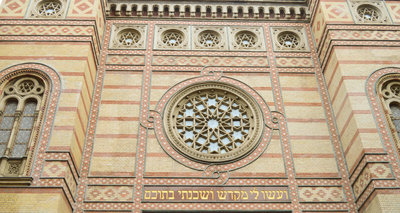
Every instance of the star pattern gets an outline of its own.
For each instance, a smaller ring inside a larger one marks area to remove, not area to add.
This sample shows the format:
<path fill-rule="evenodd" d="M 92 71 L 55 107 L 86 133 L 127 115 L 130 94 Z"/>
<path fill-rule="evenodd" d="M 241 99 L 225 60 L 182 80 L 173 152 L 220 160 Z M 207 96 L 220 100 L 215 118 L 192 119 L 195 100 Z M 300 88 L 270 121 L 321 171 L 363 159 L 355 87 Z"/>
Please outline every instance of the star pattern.
<path fill-rule="evenodd" d="M 221 41 L 220 37 L 218 33 L 214 31 L 204 31 L 206 32 L 202 32 L 199 36 L 199 41 L 201 46 L 208 48 L 217 46 Z"/>
<path fill-rule="evenodd" d="M 257 41 L 257 40 L 256 36 L 252 33 L 247 31 L 243 32 L 239 32 L 236 36 L 235 39 L 237 44 L 241 47 L 245 48 L 249 48 L 254 47 Z"/>
<path fill-rule="evenodd" d="M 294 49 L 298 46 L 300 41 L 299 40 L 298 36 L 293 33 L 289 32 L 284 32 L 278 35 L 278 41 L 280 45 L 286 48 L 293 49 Z"/>
<path fill-rule="evenodd" d="M 37 9 L 40 16 L 54 16 L 60 13 L 62 6 L 61 2 L 57 1 L 44 1 L 43 3 L 38 5 L 38 9 Z"/>
<path fill-rule="evenodd" d="M 222 154 L 227 153 L 241 146 L 249 138 L 251 113 L 247 110 L 243 103 L 234 95 L 221 90 L 215 90 L 213 91 L 202 91 L 193 93 L 189 95 L 179 104 L 179 108 L 176 117 L 176 129 L 179 135 L 186 145 L 202 153 L 209 154 Z"/>
<path fill-rule="evenodd" d="M 357 12 L 362 19 L 363 20 L 366 22 L 374 22 L 379 20 L 380 16 L 380 14 L 377 8 L 375 8 L 369 5 L 361 5 L 357 10 Z"/>
<path fill-rule="evenodd" d="M 140 33 L 138 31 L 131 29 L 127 29 L 129 30 L 125 30 L 120 33 L 119 40 L 120 44 L 124 45 L 125 46 L 133 46 L 137 44 L 140 40 Z"/>
<path fill-rule="evenodd" d="M 163 34 L 162 42 L 167 46 L 173 47 L 180 46 L 183 42 L 183 38 L 184 38 L 182 33 L 177 31 L 168 31 Z"/>

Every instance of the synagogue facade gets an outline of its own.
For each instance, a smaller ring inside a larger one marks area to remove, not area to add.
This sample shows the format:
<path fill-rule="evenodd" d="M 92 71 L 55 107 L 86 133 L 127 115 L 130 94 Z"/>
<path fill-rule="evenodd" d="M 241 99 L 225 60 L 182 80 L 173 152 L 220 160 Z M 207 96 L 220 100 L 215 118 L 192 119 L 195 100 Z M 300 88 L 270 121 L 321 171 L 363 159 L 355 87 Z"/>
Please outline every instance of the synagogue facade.
<path fill-rule="evenodd" d="M 0 11 L 0 212 L 142 212 L 147 213 L 188 212 L 291 212 L 295 213 L 352 212 L 400 212 L 400 5 L 399 1 L 361 0 L 216 0 L 205 1 L 173 0 L 2 0 Z"/>

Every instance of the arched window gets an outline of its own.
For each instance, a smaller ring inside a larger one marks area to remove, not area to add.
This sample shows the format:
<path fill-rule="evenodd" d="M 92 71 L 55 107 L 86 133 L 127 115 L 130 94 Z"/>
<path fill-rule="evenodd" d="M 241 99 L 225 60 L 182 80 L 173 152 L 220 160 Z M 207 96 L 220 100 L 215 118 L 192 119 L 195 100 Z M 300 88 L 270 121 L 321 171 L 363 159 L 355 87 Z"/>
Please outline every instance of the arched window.
<path fill-rule="evenodd" d="M 25 164 L 29 153 L 32 149 L 32 142 L 38 132 L 38 126 L 37 122 L 40 110 L 42 105 L 45 88 L 44 82 L 40 79 L 34 76 L 23 76 L 8 81 L 2 91 L 0 103 L 0 176 L 18 176 L 23 173 Z"/>
<path fill-rule="evenodd" d="M 388 76 L 383 78 L 380 83 L 378 87 L 378 93 L 381 99 L 389 126 L 394 137 L 397 145 L 398 150 L 400 147 L 400 75 L 394 75 L 392 76 Z"/>

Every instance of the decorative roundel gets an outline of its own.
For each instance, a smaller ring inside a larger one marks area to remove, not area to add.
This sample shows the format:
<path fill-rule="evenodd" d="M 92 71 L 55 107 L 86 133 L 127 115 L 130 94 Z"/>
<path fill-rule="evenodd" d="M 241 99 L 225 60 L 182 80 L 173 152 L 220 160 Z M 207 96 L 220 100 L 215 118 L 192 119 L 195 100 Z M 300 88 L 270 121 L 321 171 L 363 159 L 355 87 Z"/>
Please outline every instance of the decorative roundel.
<path fill-rule="evenodd" d="M 182 154 L 194 160 L 202 162 L 221 163 L 239 159 L 248 154 L 257 146 L 263 132 L 263 114 L 255 100 L 244 91 L 234 86 L 218 82 L 209 82 L 205 83 L 197 83 L 182 89 L 173 96 L 165 107 L 163 117 L 164 129 L 170 144 L 178 151 Z"/>
<path fill-rule="evenodd" d="M 140 40 L 141 36 L 140 32 L 134 29 L 129 28 L 123 30 L 118 33 L 118 40 L 121 45 L 126 46 L 136 46 Z"/>
<path fill-rule="evenodd" d="M 257 42 L 257 36 L 253 33 L 249 31 L 239 31 L 235 36 L 235 40 L 236 44 L 240 46 L 241 47 L 246 48 L 250 48 L 255 46 Z"/>
<path fill-rule="evenodd" d="M 366 4 L 361 4 L 357 9 L 357 13 L 364 22 L 376 22 L 380 20 L 381 14 L 380 10 L 376 7 L 372 5 Z"/>
<path fill-rule="evenodd" d="M 182 45 L 182 44 L 184 40 L 184 36 L 182 32 L 178 30 L 166 30 L 162 35 L 162 41 L 164 44 L 165 45 L 171 47 L 176 47 Z"/>
<path fill-rule="evenodd" d="M 219 33 L 215 31 L 209 30 L 208 30 L 201 32 L 199 35 L 199 42 L 201 46 L 208 48 L 210 48 L 218 46 L 221 42 L 221 37 Z"/>
<path fill-rule="evenodd" d="M 56 16 L 60 13 L 61 13 L 62 8 L 62 4 L 60 1 L 56 0 L 45 0 L 40 2 L 37 4 L 36 9 L 38 13 L 39 16 L 47 17 L 51 17 Z"/>
<path fill-rule="evenodd" d="M 277 38 L 279 45 L 288 49 L 294 49 L 298 48 L 298 47 L 300 43 L 300 39 L 298 35 L 292 32 L 288 31 L 285 31 L 278 34 Z"/>

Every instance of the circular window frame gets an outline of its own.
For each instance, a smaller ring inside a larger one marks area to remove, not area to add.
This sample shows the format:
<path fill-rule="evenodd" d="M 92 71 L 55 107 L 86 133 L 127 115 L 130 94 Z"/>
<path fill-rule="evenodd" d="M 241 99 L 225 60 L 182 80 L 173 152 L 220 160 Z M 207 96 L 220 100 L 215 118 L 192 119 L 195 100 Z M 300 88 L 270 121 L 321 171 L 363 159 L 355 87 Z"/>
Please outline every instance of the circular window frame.
<path fill-rule="evenodd" d="M 240 88 L 226 83 L 210 81 L 208 82 L 204 82 L 196 83 L 181 89 L 174 94 L 169 100 L 165 106 L 162 114 L 163 122 L 163 129 L 169 144 L 178 152 L 189 159 L 200 163 L 225 164 L 234 162 L 248 156 L 258 145 L 262 139 L 262 136 L 264 132 L 264 114 L 256 100 L 249 94 Z M 212 154 L 200 152 L 188 146 L 182 139 L 174 126 L 175 122 L 173 116 L 177 109 L 177 105 L 188 96 L 198 91 L 213 90 L 223 90 L 236 96 L 247 105 L 252 114 L 253 129 L 247 140 L 239 147 L 223 154 Z"/>
<path fill-rule="evenodd" d="M 162 45 L 168 48 L 176 48 L 184 46 L 184 45 L 186 42 L 186 37 L 184 33 L 180 30 L 176 29 L 168 29 L 163 32 L 162 31 L 161 37 L 161 41 Z M 180 43 L 177 45 L 169 45 L 169 40 L 166 42 L 164 42 L 164 36 L 165 38 L 166 34 L 169 34 L 170 33 L 176 33 L 180 35 L 181 37 L 181 43 Z"/>
<path fill-rule="evenodd" d="M 361 4 L 357 6 L 355 10 L 358 17 L 361 22 L 366 23 L 380 23 L 382 21 L 383 15 L 382 10 L 377 7 L 373 5 L 369 4 Z M 364 8 L 368 8 L 374 10 L 378 15 L 378 17 L 374 20 L 369 20 L 364 18 L 359 12 L 360 8 L 361 9 Z"/>
<path fill-rule="evenodd" d="M 296 33 L 292 31 L 281 31 L 283 32 L 279 32 L 276 37 L 278 45 L 283 49 L 290 50 L 296 50 L 301 48 L 303 42 L 300 36 Z M 285 45 L 280 43 L 281 36 L 285 36 L 283 35 L 290 35 L 294 36 L 297 40 L 298 41 L 296 45 L 291 47 L 289 47 Z"/>
<path fill-rule="evenodd" d="M 222 36 L 220 33 L 214 30 L 204 30 L 200 32 L 199 31 L 197 41 L 199 45 L 203 48 L 208 49 L 212 49 L 219 48 L 222 44 L 223 43 Z M 212 34 L 218 38 L 218 43 L 214 43 L 214 45 L 210 46 L 208 46 L 202 43 L 202 36 L 207 33 L 208 33 Z"/>
<path fill-rule="evenodd" d="M 134 48 L 138 46 L 142 39 L 142 34 L 139 30 L 132 28 L 127 28 L 120 30 L 117 34 L 116 39 L 118 44 L 123 47 L 128 48 Z M 124 43 L 120 41 L 123 33 L 127 33 L 128 32 L 136 33 L 139 36 L 137 42 L 132 42 L 131 45 L 127 45 L 123 44 Z"/>
<path fill-rule="evenodd" d="M 242 30 L 236 33 L 235 32 L 234 40 L 235 44 L 240 48 L 245 49 L 251 49 L 257 47 L 258 42 L 259 44 L 259 39 L 257 35 L 253 32 L 248 30 Z M 247 34 L 251 35 L 254 39 L 254 43 L 253 44 L 249 46 L 245 46 L 241 43 L 239 42 L 238 44 L 238 37 L 243 34 Z"/>

